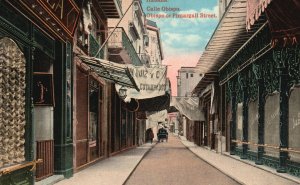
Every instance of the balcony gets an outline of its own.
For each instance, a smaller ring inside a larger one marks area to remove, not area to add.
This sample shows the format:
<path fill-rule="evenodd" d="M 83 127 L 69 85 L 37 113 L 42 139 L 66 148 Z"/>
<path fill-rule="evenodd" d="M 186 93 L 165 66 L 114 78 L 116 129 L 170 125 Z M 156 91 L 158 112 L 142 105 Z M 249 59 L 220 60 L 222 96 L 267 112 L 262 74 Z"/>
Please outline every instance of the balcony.
<path fill-rule="evenodd" d="M 120 0 L 98 0 L 98 2 L 106 17 L 109 18 L 121 18 L 123 16 L 122 9 L 122 1 Z"/>
<path fill-rule="evenodd" d="M 109 60 L 117 63 L 130 64 L 137 65 L 135 66 L 140 66 L 143 64 L 142 63 L 126 33 L 125 32 L 123 28 L 119 27 L 117 28 L 116 28 L 109 40 L 108 45 L 109 56 Z M 113 32 L 113 28 L 109 28 L 109 32 Z"/>

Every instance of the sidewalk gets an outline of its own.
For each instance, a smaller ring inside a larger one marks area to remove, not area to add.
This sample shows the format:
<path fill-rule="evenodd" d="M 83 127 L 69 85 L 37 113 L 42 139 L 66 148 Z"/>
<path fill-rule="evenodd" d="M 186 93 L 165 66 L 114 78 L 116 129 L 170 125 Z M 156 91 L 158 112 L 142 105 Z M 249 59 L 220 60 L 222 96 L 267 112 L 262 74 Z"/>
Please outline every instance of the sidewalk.
<path fill-rule="evenodd" d="M 196 155 L 211 165 L 218 169 L 238 182 L 242 184 L 249 185 L 285 185 L 300 184 L 300 179 L 285 173 L 277 173 L 276 170 L 262 165 L 257 165 L 253 162 L 245 160 L 241 160 L 238 156 L 232 156 L 226 153 L 222 155 L 210 150 L 200 147 L 189 141 L 187 141 L 183 136 L 179 136 L 183 144 L 191 151 Z"/>
<path fill-rule="evenodd" d="M 143 145 L 134 149 L 129 150 L 121 153 L 117 155 L 103 160 L 79 172 L 74 174 L 74 176 L 69 179 L 65 179 L 55 184 L 56 185 L 122 185 L 127 179 L 134 170 L 139 163 L 146 154 L 155 144 L 147 143 Z"/>

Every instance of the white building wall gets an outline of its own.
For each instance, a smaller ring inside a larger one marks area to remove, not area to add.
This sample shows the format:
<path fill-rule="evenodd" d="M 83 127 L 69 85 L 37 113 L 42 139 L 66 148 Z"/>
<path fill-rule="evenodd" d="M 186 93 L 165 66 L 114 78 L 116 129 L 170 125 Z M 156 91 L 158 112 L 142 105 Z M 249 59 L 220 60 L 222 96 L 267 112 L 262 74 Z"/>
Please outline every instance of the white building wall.
<path fill-rule="evenodd" d="M 178 79 L 177 83 L 178 87 L 177 92 L 177 96 L 191 96 L 191 93 L 198 83 L 203 76 L 203 74 L 197 71 L 195 68 L 191 67 L 182 67 L 178 72 Z"/>
<path fill-rule="evenodd" d="M 155 65 L 161 65 L 162 63 L 162 58 L 160 50 L 160 46 L 159 45 L 161 44 L 159 39 L 157 31 L 149 29 L 148 28 L 149 41 L 149 45 L 146 49 L 146 51 L 150 56 L 150 64 Z"/>
<path fill-rule="evenodd" d="M 125 15 L 123 17 L 121 21 L 117 27 L 122 27 L 127 35 L 132 44 L 135 49 L 136 53 L 138 53 L 138 55 L 141 59 L 141 57 L 139 53 L 143 53 L 145 52 L 144 39 L 144 34 L 147 34 L 145 23 L 145 15 L 141 6 L 140 1 L 135 1 L 131 6 L 132 0 L 122 0 L 122 10 Z M 108 26 L 109 28 L 113 28 L 116 26 L 120 19 L 108 19 Z M 135 38 L 134 34 L 130 31 L 130 24 L 134 23 L 132 24 L 134 24 L 137 30 L 139 37 L 140 38 Z M 128 8 L 129 6 L 129 10 L 126 14 L 125 13 Z"/>

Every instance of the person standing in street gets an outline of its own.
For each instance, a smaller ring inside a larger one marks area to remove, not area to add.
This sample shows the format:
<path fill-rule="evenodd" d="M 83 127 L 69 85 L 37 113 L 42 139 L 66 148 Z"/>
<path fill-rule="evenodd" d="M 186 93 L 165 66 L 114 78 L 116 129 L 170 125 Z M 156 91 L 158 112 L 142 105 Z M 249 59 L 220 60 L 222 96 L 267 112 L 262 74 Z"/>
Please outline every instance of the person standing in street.
<path fill-rule="evenodd" d="M 153 130 L 150 128 L 149 134 L 149 138 L 151 143 L 152 144 L 154 136 Z"/>

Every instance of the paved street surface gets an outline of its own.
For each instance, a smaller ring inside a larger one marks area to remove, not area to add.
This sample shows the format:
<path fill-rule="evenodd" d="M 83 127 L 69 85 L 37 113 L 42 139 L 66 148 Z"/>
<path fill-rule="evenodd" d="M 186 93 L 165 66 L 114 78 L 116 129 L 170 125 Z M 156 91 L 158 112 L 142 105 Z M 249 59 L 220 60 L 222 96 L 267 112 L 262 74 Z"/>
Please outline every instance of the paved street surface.
<path fill-rule="evenodd" d="M 277 173 L 275 169 L 262 165 L 255 165 L 255 163 L 248 160 L 242 160 L 237 156 L 232 156 L 228 153 L 224 153 L 224 155 L 218 154 L 205 148 L 196 146 L 195 144 L 186 140 L 185 138 L 181 137 L 181 142 L 187 147 L 195 154 L 210 164 L 229 176 L 242 184 L 249 185 L 295 185 L 300 184 L 300 179 L 296 177 L 290 175 L 286 173 Z"/>
<path fill-rule="evenodd" d="M 254 185 L 293 185 L 300 184 L 300 179 L 285 173 L 281 174 L 277 173 L 275 169 L 272 169 L 265 166 L 258 166 L 246 160 L 241 160 L 237 157 L 225 155 L 218 154 L 202 147 L 199 147 L 183 138 L 169 134 L 170 140 L 166 143 L 150 144 L 148 143 L 141 146 L 118 154 L 114 156 L 99 162 L 77 173 L 71 178 L 59 182 L 55 185 L 120 185 L 124 184 L 131 185 L 177 185 L 175 184 L 190 185 L 196 184 L 203 185 L 233 185 L 237 184 Z M 40 180 L 40 185 L 53 185 Z"/>
<path fill-rule="evenodd" d="M 147 154 L 128 180 L 127 179 L 126 185 L 195 185 L 210 185 L 234 185 L 238 183 L 207 163 L 202 160 L 185 147 L 181 142 L 179 138 L 170 135 L 168 142 L 159 143 Z"/>

